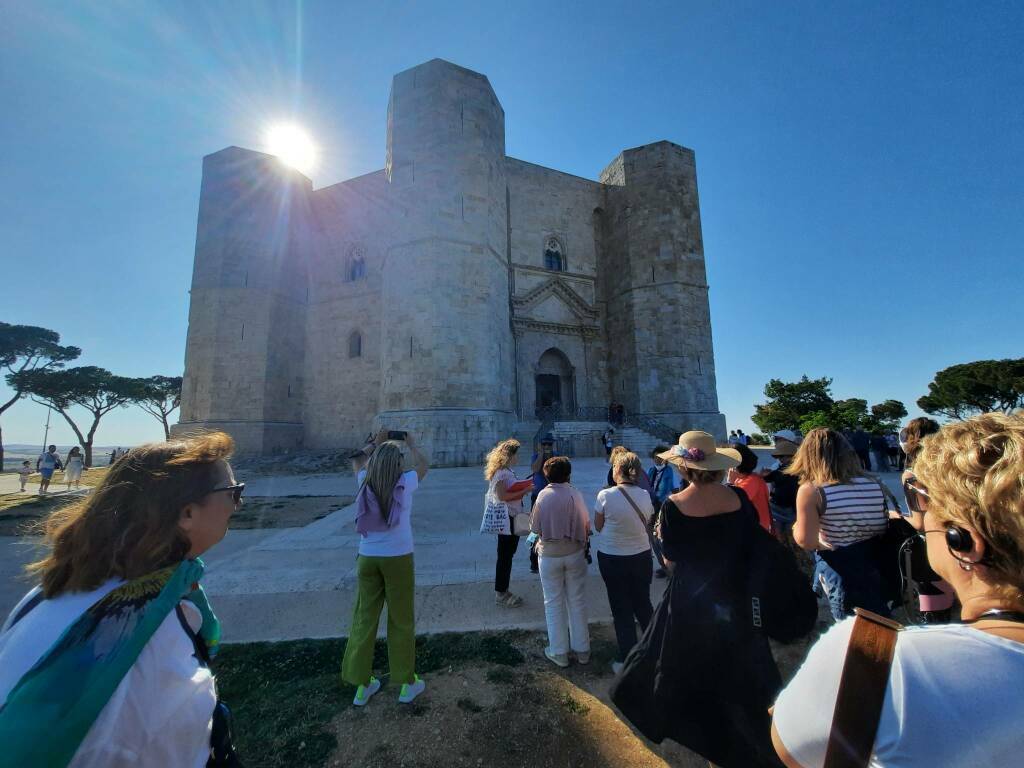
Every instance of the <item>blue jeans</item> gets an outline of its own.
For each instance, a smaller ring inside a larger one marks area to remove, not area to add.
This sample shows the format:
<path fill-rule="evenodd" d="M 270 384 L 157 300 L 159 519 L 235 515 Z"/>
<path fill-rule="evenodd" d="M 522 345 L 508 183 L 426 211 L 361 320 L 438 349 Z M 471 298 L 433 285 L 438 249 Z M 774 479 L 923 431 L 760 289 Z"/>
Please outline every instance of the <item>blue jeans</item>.
<path fill-rule="evenodd" d="M 828 599 L 832 615 L 837 621 L 853 614 L 853 607 L 860 607 L 886 617 L 891 615 L 883 594 L 881 574 L 877 565 L 879 539 L 878 537 L 832 550 L 820 550 L 815 553 L 814 589 L 818 594 Z"/>

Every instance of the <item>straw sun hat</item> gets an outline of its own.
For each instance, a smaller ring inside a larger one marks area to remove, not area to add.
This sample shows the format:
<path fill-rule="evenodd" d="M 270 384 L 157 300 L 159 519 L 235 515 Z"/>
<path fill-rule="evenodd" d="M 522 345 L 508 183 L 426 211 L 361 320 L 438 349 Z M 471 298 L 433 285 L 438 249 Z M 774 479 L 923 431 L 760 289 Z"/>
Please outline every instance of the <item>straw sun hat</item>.
<path fill-rule="evenodd" d="M 663 453 L 659 454 L 659 457 L 676 465 L 699 470 L 714 471 L 734 468 L 740 464 L 741 457 L 738 451 L 730 448 L 718 448 L 712 435 L 702 431 L 690 431 L 681 435 L 677 445 Z"/>

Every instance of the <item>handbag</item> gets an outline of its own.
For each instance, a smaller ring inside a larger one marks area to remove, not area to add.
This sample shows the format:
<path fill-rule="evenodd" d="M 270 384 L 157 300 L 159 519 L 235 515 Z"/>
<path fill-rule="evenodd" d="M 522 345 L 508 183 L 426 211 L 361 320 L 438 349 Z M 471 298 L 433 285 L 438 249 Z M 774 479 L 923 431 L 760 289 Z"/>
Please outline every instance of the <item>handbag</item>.
<path fill-rule="evenodd" d="M 511 530 L 513 535 L 521 537 L 528 536 L 531 532 L 531 514 L 524 512 L 518 512 L 511 516 Z"/>
<path fill-rule="evenodd" d="M 878 728 L 897 640 L 897 633 L 902 627 L 898 624 L 858 607 L 842 671 L 824 764 L 824 768 L 868 768 Z"/>

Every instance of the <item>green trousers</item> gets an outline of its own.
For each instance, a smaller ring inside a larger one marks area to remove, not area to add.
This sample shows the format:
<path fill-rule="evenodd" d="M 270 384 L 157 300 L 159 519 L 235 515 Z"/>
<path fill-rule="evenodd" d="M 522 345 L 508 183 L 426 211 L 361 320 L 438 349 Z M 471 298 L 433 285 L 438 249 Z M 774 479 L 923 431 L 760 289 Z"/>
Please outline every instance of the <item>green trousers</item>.
<path fill-rule="evenodd" d="M 353 685 L 366 685 L 370 681 L 376 637 L 382 608 L 387 603 L 387 638 L 390 679 L 392 684 L 414 683 L 415 665 L 414 574 L 413 553 L 395 557 L 376 557 L 359 555 L 357 559 L 357 595 L 348 639 L 342 663 L 342 679 Z"/>

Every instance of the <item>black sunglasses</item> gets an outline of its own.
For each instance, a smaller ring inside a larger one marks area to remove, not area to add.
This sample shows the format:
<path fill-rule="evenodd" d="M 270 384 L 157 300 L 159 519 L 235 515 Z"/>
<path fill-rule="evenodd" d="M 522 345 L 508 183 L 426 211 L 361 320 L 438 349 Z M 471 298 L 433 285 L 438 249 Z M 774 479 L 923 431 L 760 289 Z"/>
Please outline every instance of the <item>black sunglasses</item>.
<path fill-rule="evenodd" d="M 227 486 L 214 488 L 208 493 L 212 493 L 224 491 L 231 491 L 234 504 L 237 506 L 241 501 L 245 486 L 245 482 Z"/>

